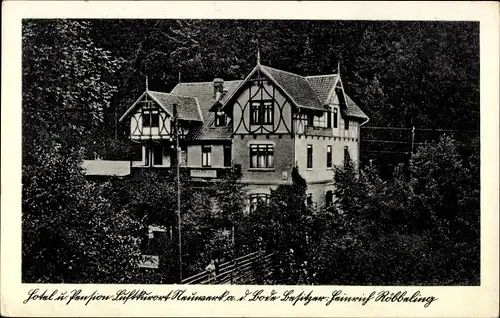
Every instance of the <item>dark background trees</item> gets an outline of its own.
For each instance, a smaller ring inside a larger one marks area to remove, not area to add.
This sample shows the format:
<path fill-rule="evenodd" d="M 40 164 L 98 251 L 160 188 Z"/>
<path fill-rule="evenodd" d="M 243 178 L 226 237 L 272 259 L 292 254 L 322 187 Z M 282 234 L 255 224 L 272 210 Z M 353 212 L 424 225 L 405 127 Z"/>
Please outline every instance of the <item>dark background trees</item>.
<path fill-rule="evenodd" d="M 337 71 L 337 62 L 341 60 L 341 72 L 348 92 L 370 116 L 373 125 L 434 127 L 478 130 L 479 121 L 479 24 L 470 22 L 346 21 L 246 20 L 92 20 L 92 36 L 97 45 L 111 51 L 114 56 L 123 58 L 127 65 L 117 77 L 120 79 L 118 105 L 123 110 L 144 88 L 144 77 L 149 75 L 151 89 L 168 91 L 177 83 L 179 70 L 184 81 L 210 81 L 217 77 L 228 79 L 240 79 L 247 75 L 256 63 L 256 50 L 260 47 L 262 63 L 271 66 L 304 75 L 327 74 Z"/>
<path fill-rule="evenodd" d="M 122 61 L 95 45 L 89 35 L 91 28 L 88 22 L 55 20 L 35 21 L 28 20 L 23 23 L 23 93 L 22 180 L 22 247 L 22 270 L 24 282 L 78 282 L 82 283 L 127 282 L 133 275 L 140 253 L 137 237 L 142 227 L 123 206 L 115 206 L 106 194 L 109 184 L 96 184 L 88 182 L 80 165 L 86 147 L 93 144 L 93 137 L 103 128 L 104 114 L 109 109 L 112 94 L 115 90 L 114 76 Z"/>

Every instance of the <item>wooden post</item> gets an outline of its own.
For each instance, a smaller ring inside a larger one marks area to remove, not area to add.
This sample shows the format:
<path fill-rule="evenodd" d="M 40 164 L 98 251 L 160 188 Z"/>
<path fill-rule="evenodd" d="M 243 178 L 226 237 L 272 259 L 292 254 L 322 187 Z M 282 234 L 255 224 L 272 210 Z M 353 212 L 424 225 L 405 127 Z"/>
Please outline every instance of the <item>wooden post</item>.
<path fill-rule="evenodd" d="M 177 183 L 176 181 L 177 193 L 177 208 L 178 230 L 178 249 L 179 283 L 182 283 L 182 234 L 181 230 L 182 224 L 181 217 L 181 213 L 180 182 L 179 157 L 179 147 L 178 118 L 177 105 L 173 103 L 174 122 L 175 144 L 175 157 L 176 175 Z"/>

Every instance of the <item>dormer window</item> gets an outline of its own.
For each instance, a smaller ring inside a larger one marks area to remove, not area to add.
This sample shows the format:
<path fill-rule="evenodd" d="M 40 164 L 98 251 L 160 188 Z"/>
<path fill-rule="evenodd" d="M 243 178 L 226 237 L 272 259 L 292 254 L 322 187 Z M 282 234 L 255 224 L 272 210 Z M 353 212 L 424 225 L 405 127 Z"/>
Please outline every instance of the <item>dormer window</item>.
<path fill-rule="evenodd" d="M 226 126 L 226 114 L 220 109 L 218 109 L 215 113 L 215 126 L 217 127 Z"/>

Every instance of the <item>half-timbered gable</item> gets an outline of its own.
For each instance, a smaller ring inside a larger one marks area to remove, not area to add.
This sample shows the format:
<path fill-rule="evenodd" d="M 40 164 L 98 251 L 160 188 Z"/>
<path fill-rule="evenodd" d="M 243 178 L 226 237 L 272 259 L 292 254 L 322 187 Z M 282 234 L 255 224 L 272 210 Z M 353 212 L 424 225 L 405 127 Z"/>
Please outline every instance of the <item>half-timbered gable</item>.
<path fill-rule="evenodd" d="M 293 130 L 292 123 L 293 101 L 287 90 L 281 84 L 286 83 L 278 70 L 277 70 L 258 64 L 247 77 L 232 94 L 228 94 L 218 103 L 216 103 L 212 109 L 219 107 L 229 115 L 232 119 L 232 130 L 235 135 L 248 134 L 262 135 L 277 134 L 292 134 Z"/>
<path fill-rule="evenodd" d="M 167 93 L 146 90 L 120 119 L 120 122 L 128 122 L 130 129 L 130 133 L 129 138 L 135 143 L 136 155 L 136 159 L 132 163 L 132 167 L 170 167 L 172 163 L 174 135 L 173 126 L 174 105 L 176 105 L 179 119 L 179 137 L 184 140 L 192 128 L 201 125 L 203 121 L 203 119 L 197 98 L 180 96 Z M 186 165 L 181 157 L 180 165 Z"/>
<path fill-rule="evenodd" d="M 187 136 L 191 127 L 202 123 L 203 119 L 199 105 L 196 98 L 176 95 L 162 92 L 150 91 L 146 91 L 141 96 L 127 111 L 120 119 L 120 123 L 126 119 L 130 119 L 130 138 L 133 140 L 160 140 L 164 139 L 171 140 L 173 137 L 172 125 L 174 109 L 173 108 L 176 104 L 179 117 L 179 132 L 180 136 Z"/>

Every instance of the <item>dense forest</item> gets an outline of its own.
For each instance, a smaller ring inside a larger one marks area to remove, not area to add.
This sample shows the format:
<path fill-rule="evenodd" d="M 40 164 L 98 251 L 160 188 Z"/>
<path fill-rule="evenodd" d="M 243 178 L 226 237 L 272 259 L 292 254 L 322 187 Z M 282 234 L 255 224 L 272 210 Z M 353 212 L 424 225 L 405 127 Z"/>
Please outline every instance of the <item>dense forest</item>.
<path fill-rule="evenodd" d="M 262 64 L 304 75 L 327 74 L 337 71 L 337 62 L 341 62 L 341 71 L 348 94 L 366 111 L 374 125 L 437 128 L 478 129 L 479 121 L 479 27 L 478 23 L 452 22 L 298 21 L 278 20 L 268 21 L 222 20 L 121 20 L 101 20 L 90 22 L 91 36 L 97 46 L 109 50 L 114 57 L 125 59 L 125 65 L 115 80 L 119 92 L 118 107 L 126 107 L 144 88 L 144 78 L 149 75 L 151 88 L 168 92 L 177 82 L 180 71 L 183 81 L 210 81 L 217 76 L 226 79 L 243 79 L 255 65 L 257 47 L 260 47 Z"/>
<path fill-rule="evenodd" d="M 303 75 L 336 73 L 338 62 L 347 92 L 368 115 L 372 126 L 479 131 L 479 23 L 453 22 L 221 20 L 24 20 L 23 28 L 23 282 L 131 282 L 139 255 L 145 216 L 168 224 L 169 208 L 174 207 L 170 179 L 152 174 L 145 177 L 143 184 L 93 183 L 86 181 L 79 161 L 95 152 L 107 159 L 125 159 L 129 151 L 127 142 L 118 138 L 124 129 L 116 126 L 117 119 L 144 90 L 146 76 L 151 89 L 168 92 L 179 81 L 212 81 L 216 76 L 227 80 L 244 78 L 255 65 L 257 48 L 263 64 Z M 337 188 L 335 206 L 311 209 L 303 204 L 304 186 L 296 174 L 294 186 L 279 188 L 273 193 L 270 204 L 249 217 L 241 217 L 242 190 L 226 179 L 208 192 L 231 200 L 222 200 L 221 215 L 211 215 L 203 202 L 204 193 L 184 192 L 194 201 L 184 212 L 185 223 L 190 225 L 189 255 L 193 271 L 200 269 L 210 251 L 227 243 L 224 232 L 206 230 L 208 225 L 226 227 L 228 223 L 238 224 L 238 239 L 260 236 L 269 248 L 280 253 L 281 266 L 273 281 L 282 283 L 399 284 L 479 284 L 479 149 L 454 137 L 440 134 L 427 143 L 422 139 L 412 152 L 412 160 L 382 178 L 369 164 L 358 175 L 350 165 L 337 168 L 335 181 Z M 290 246 L 297 247 L 291 256 Z"/>

